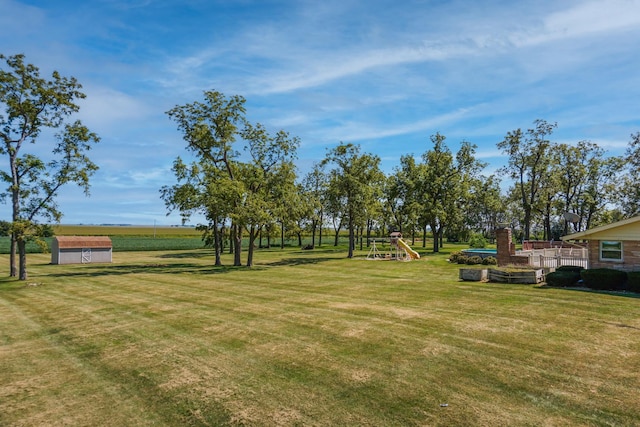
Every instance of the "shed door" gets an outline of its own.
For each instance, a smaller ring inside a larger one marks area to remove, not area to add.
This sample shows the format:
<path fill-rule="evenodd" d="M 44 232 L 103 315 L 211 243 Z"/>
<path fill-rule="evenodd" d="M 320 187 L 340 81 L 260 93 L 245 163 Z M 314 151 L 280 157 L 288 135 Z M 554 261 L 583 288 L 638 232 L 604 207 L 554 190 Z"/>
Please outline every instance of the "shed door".
<path fill-rule="evenodd" d="M 83 263 L 91 263 L 91 249 L 89 248 L 82 248 L 81 261 Z"/>

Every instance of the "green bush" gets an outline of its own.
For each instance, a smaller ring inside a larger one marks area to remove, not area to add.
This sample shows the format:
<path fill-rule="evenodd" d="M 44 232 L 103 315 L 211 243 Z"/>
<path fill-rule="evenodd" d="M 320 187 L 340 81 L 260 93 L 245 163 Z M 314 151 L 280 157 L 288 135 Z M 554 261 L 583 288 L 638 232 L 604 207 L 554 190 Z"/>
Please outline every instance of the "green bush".
<path fill-rule="evenodd" d="M 575 272 L 579 274 L 583 269 L 584 271 L 584 267 L 578 266 L 574 266 L 564 265 L 566 266 L 561 266 L 556 269 L 556 271 L 566 271 Z"/>
<path fill-rule="evenodd" d="M 482 264 L 485 265 L 497 265 L 497 260 L 495 257 L 491 256 L 487 256 L 482 260 Z"/>
<path fill-rule="evenodd" d="M 640 293 L 640 271 L 633 271 L 627 273 L 628 282 L 627 283 L 627 289 L 632 292 L 639 293 Z"/>
<path fill-rule="evenodd" d="M 472 233 L 472 234 L 469 239 L 469 246 L 472 248 L 484 248 L 487 246 L 487 242 L 484 236 L 480 233 Z"/>
<path fill-rule="evenodd" d="M 468 257 L 464 255 L 459 255 L 456 262 L 459 264 L 467 264 Z"/>
<path fill-rule="evenodd" d="M 550 273 L 546 275 L 546 283 L 551 286 L 564 287 L 570 287 L 575 286 L 581 277 L 579 272 L 574 271 L 564 270 L 557 269 L 555 272 Z"/>
<path fill-rule="evenodd" d="M 603 268 L 596 269 L 585 269 L 581 271 L 581 276 L 586 287 L 598 290 L 623 290 L 625 283 L 627 280 L 627 274 L 625 271 Z"/>
<path fill-rule="evenodd" d="M 469 265 L 473 265 L 482 264 L 482 259 L 480 256 L 476 255 L 474 256 L 468 257 L 466 263 Z"/>
<path fill-rule="evenodd" d="M 449 261 L 452 263 L 457 263 L 458 261 L 458 257 L 462 255 L 462 252 L 458 251 L 451 253 L 449 257 Z"/>

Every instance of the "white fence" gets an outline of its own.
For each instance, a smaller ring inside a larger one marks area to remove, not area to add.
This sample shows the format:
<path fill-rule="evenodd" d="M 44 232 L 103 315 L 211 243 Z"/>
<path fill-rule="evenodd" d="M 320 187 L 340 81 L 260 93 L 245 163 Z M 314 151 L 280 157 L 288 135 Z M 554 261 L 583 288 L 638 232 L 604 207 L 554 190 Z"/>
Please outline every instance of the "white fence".
<path fill-rule="evenodd" d="M 516 254 L 520 256 L 529 256 L 529 265 L 534 267 L 555 268 L 562 266 L 580 266 L 588 269 L 588 252 L 586 248 L 552 248 L 546 249 L 521 251 Z"/>

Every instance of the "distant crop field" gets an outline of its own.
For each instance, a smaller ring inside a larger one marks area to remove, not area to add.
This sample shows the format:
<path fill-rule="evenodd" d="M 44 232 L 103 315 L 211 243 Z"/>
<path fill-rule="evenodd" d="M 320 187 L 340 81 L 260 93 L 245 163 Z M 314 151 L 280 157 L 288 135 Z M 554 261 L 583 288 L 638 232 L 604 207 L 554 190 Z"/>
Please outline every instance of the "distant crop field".
<path fill-rule="evenodd" d="M 200 236 L 186 237 L 177 236 L 173 237 L 134 236 L 120 235 L 110 236 L 112 241 L 114 252 L 149 251 L 172 250 L 181 250 L 200 249 L 204 248 L 204 244 Z M 10 238 L 6 237 L 0 237 L 0 254 L 8 254 L 10 250 Z M 32 241 L 27 244 L 27 253 L 31 254 L 42 253 L 42 248 Z M 48 252 L 51 252 L 51 243 L 54 238 L 45 238 L 44 240 L 48 246 Z"/>
<path fill-rule="evenodd" d="M 172 227 L 102 225 L 57 225 L 52 227 L 56 236 L 109 236 L 112 240 L 114 252 L 149 251 L 180 250 L 203 249 L 204 245 L 201 232 L 192 227 Z M 5 236 L 0 238 L 0 254 L 8 254 L 10 249 L 10 238 Z M 32 241 L 27 243 L 27 253 L 42 253 L 42 248 Z M 298 247 L 297 239 L 285 239 L 285 247 Z M 280 244 L 280 239 L 271 239 L 271 246 L 277 248 Z M 325 244 L 329 245 L 334 243 L 333 236 L 325 237 Z M 340 235 L 339 244 L 344 244 L 349 238 L 345 235 Z M 310 235 L 303 238 L 303 245 L 311 243 Z M 44 238 L 50 251 L 52 238 Z M 248 247 L 248 239 L 246 236 L 243 240 L 243 247 Z M 267 244 L 265 239 L 263 244 Z M 259 240 L 256 244 L 260 244 Z"/>
<path fill-rule="evenodd" d="M 57 225 L 53 227 L 55 236 L 108 236 L 112 239 L 114 252 L 173 250 L 203 249 L 204 244 L 201 238 L 201 233 L 192 227 L 115 226 L 93 225 Z M 10 249 L 10 237 L 0 237 L 0 254 L 8 254 Z M 43 249 L 34 242 L 27 242 L 27 253 L 41 253 Z M 44 240 L 47 244 L 50 252 L 52 238 L 45 238 Z"/>
<path fill-rule="evenodd" d="M 199 236 L 202 234 L 193 227 L 145 226 L 128 226 L 106 225 L 57 225 L 53 227 L 55 235 L 65 236 L 70 235 L 74 235 L 83 236 L 87 235 L 100 236 L 145 236 L 168 237 L 195 236 Z"/>

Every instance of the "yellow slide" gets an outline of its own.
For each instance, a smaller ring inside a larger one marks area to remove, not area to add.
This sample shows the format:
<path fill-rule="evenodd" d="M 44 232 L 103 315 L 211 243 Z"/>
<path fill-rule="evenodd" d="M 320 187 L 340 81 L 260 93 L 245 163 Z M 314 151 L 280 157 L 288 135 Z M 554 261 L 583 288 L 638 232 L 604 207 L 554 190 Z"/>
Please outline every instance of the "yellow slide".
<path fill-rule="evenodd" d="M 420 259 L 420 255 L 409 246 L 403 239 L 399 238 L 398 239 L 398 246 L 399 246 L 406 251 L 411 259 Z"/>

